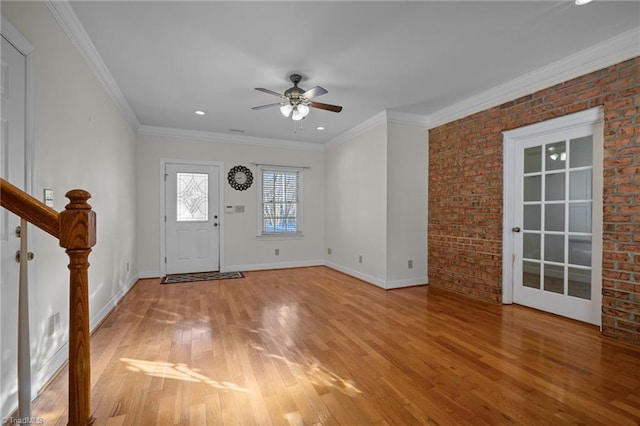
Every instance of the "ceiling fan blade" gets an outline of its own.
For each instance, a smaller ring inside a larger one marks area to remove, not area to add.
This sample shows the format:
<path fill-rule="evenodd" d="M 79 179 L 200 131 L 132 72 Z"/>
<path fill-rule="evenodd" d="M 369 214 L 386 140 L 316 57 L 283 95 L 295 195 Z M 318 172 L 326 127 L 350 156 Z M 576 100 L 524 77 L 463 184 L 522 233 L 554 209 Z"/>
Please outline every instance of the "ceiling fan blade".
<path fill-rule="evenodd" d="M 314 108 L 321 109 L 338 113 L 342 111 L 343 107 L 341 106 L 332 105 L 323 103 L 313 102 L 311 102 L 307 105 Z"/>
<path fill-rule="evenodd" d="M 269 94 L 282 98 L 284 98 L 284 96 L 283 95 L 271 90 L 264 88 L 255 88 L 255 90 L 256 90 Z"/>
<path fill-rule="evenodd" d="M 302 98 L 309 100 L 309 99 L 323 95 L 329 92 L 325 89 L 319 86 L 315 86 L 302 94 Z"/>
<path fill-rule="evenodd" d="M 280 106 L 281 106 L 281 103 L 271 103 L 273 104 L 269 104 L 258 106 L 252 107 L 253 110 L 259 110 L 273 107 Z"/>

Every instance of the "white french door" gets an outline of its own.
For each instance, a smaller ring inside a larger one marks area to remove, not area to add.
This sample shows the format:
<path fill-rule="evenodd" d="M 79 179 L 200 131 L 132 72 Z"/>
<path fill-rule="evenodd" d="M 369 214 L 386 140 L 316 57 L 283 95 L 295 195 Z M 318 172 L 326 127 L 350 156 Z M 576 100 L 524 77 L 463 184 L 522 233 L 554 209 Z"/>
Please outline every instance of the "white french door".
<path fill-rule="evenodd" d="M 215 165 L 193 164 L 165 163 L 165 210 L 166 274 L 214 271 L 219 271 L 220 239 L 219 167 Z"/>
<path fill-rule="evenodd" d="M 513 302 L 585 322 L 600 325 L 601 319 L 602 206 L 602 127 L 599 122 L 585 123 L 575 122 L 575 115 L 562 119 L 532 127 L 532 133 L 526 135 L 526 128 L 515 131 L 518 135 L 509 142 L 513 144 L 511 163 L 504 166 L 513 168 L 512 203 L 509 220 L 511 244 Z M 505 136 L 514 136 L 510 131 Z"/>

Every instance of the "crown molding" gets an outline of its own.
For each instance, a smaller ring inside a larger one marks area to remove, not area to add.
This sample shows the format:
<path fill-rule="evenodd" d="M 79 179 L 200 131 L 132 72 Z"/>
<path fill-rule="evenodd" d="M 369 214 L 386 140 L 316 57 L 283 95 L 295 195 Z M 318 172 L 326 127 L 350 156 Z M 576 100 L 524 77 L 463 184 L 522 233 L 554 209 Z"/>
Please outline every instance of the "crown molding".
<path fill-rule="evenodd" d="M 138 129 L 138 134 L 143 135 L 176 138 L 218 143 L 225 143 L 282 148 L 290 149 L 314 151 L 324 151 L 323 145 L 319 143 L 314 143 L 263 138 L 239 135 L 182 129 L 155 126 L 141 125 Z"/>
<path fill-rule="evenodd" d="M 428 116 L 388 109 L 382 111 L 354 127 L 326 142 L 324 147 L 328 147 L 341 144 L 351 140 L 382 124 L 390 122 L 395 123 L 421 126 L 429 128 L 430 120 Z"/>
<path fill-rule="evenodd" d="M 402 124 L 415 125 L 424 127 L 428 127 L 430 124 L 430 120 L 428 116 L 394 110 L 387 110 L 387 121 L 390 122 Z"/>
<path fill-rule="evenodd" d="M 103 85 L 110 96 L 131 126 L 135 129 L 140 128 L 140 123 L 128 102 L 113 78 L 87 33 L 84 29 L 69 3 L 65 0 L 45 0 L 45 3 L 57 21 L 86 62 L 91 70 L 97 78 Z"/>
<path fill-rule="evenodd" d="M 324 144 L 325 147 L 329 147 L 347 142 L 357 137 L 378 126 L 387 122 L 387 111 L 383 110 L 370 118 L 350 129 L 331 139 Z"/>
<path fill-rule="evenodd" d="M 563 59 L 543 67 L 445 108 L 428 116 L 429 124 L 431 128 L 456 120 L 555 85 L 624 61 L 640 55 L 640 26 L 617 36 L 578 52 Z"/>

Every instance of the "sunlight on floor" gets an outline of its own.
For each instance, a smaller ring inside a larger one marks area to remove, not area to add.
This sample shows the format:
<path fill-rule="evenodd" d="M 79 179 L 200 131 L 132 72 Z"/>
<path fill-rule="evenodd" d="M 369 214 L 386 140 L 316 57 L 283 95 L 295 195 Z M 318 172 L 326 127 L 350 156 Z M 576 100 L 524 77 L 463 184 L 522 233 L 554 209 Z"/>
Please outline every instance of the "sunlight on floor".
<path fill-rule="evenodd" d="M 304 422 L 302 416 L 299 412 L 292 412 L 284 414 L 284 418 L 289 425 L 304 425 Z"/>
<path fill-rule="evenodd" d="M 192 369 L 187 365 L 183 363 L 174 363 L 154 361 L 139 360 L 126 358 L 122 358 L 119 360 L 127 364 L 127 370 L 134 372 L 138 372 L 147 375 L 161 378 L 193 382 L 200 382 L 210 386 L 216 389 L 240 392 L 249 393 L 250 391 L 235 384 L 230 382 L 213 380 L 203 375 Z"/>
<path fill-rule="evenodd" d="M 296 367 L 302 371 L 310 382 L 315 385 L 332 387 L 351 397 L 355 397 L 362 392 L 353 381 L 341 377 L 327 368 L 318 360 L 314 357 L 304 355 L 296 349 L 297 357 L 302 360 L 301 363 L 292 361 L 280 355 L 269 353 L 265 353 L 268 357 L 282 361 L 290 367 Z M 264 348 L 254 344 L 254 349 L 262 352 L 266 352 Z M 294 372 L 296 368 L 291 368 Z"/>
<path fill-rule="evenodd" d="M 280 344 L 287 348 L 288 352 L 293 352 L 292 360 L 283 355 L 276 353 L 272 353 L 262 345 L 254 344 L 254 349 L 263 353 L 270 358 L 284 362 L 294 374 L 303 374 L 313 385 L 331 387 L 338 390 L 347 396 L 354 397 L 362 393 L 352 381 L 342 377 L 328 368 L 318 359 L 297 349 L 296 344 L 291 337 L 297 333 L 301 323 L 300 318 L 302 314 L 298 303 L 291 302 L 268 305 L 262 309 L 262 328 L 250 331 L 257 334 L 262 339 L 277 339 Z"/>

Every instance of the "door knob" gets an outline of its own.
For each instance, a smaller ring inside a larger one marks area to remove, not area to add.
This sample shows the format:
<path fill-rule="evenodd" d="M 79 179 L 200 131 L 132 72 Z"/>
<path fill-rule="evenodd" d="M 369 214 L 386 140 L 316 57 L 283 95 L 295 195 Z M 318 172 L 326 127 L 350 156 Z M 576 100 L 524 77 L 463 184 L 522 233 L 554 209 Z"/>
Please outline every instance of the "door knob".
<path fill-rule="evenodd" d="M 213 225 L 214 227 L 218 227 L 218 223 L 214 223 Z"/>
<path fill-rule="evenodd" d="M 519 233 L 521 230 L 521 228 L 516 226 L 517 227 L 513 227 L 512 229 L 512 233 L 513 232 Z"/>

